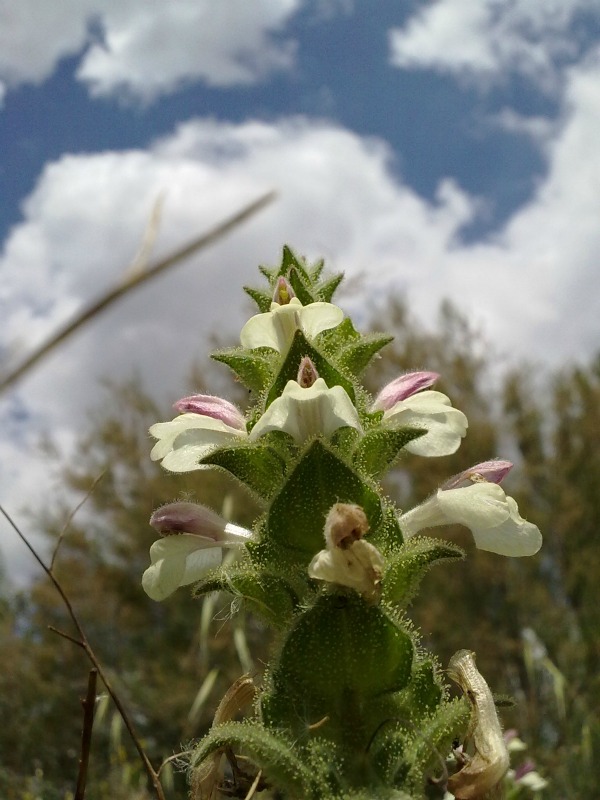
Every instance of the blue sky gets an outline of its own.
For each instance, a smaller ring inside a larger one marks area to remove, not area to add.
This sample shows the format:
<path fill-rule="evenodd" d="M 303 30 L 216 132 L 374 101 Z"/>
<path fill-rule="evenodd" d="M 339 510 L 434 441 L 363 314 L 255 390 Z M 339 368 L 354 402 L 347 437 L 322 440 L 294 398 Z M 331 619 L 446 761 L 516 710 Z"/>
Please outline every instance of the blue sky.
<path fill-rule="evenodd" d="M 257 263 L 275 263 L 284 242 L 362 280 L 363 295 L 342 297 L 350 310 L 373 311 L 378 298 L 390 292 L 406 293 L 417 317 L 427 322 L 447 296 L 475 321 L 507 362 L 525 360 L 552 366 L 593 355 L 599 344 L 598 254 L 600 250 L 600 9 L 597 0 L 278 0 L 180 0 L 162 3 L 145 0 L 0 0 L 0 312 L 0 350 L 6 363 L 14 363 L 98 293 L 118 280 L 136 253 L 154 202 L 164 197 L 156 255 L 183 243 L 270 188 L 279 191 L 278 201 L 225 242 L 112 309 L 0 400 L 4 434 L 0 447 L 1 500 L 15 510 L 48 485 L 46 466 L 33 452 L 38 436 L 51 432 L 67 455 L 98 395 L 97 378 L 141 373 L 150 389 L 173 401 L 184 392 L 187 367 L 213 332 L 234 342 L 247 309 L 239 286 L 254 281 Z M 16 549 L 4 544 L 9 562 Z"/>

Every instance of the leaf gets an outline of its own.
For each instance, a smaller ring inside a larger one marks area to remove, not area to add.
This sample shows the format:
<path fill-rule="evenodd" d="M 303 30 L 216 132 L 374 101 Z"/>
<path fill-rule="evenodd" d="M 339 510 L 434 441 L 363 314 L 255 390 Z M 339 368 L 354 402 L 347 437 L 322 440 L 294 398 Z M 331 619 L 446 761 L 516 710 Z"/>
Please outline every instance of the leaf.
<path fill-rule="evenodd" d="M 247 564 L 241 564 L 223 568 L 222 575 L 209 577 L 194 587 L 194 596 L 199 596 L 217 591 L 223 591 L 243 598 L 250 609 L 268 623 L 278 628 L 284 627 L 288 624 L 298 604 L 298 596 L 288 581 L 282 577 L 262 570 L 260 574 L 248 568 Z"/>
<path fill-rule="evenodd" d="M 452 741 L 457 738 L 463 740 L 471 715 L 471 710 L 464 698 L 460 698 L 445 702 L 438 707 L 434 713 L 427 717 L 421 719 L 412 739 L 408 744 L 405 754 L 405 763 L 410 764 L 410 772 L 406 781 L 406 788 L 412 787 L 415 792 L 421 793 L 426 780 L 434 774 L 439 775 L 441 769 L 440 762 L 446 753 L 450 751 Z"/>
<path fill-rule="evenodd" d="M 308 271 L 309 277 L 312 282 L 317 282 L 324 268 L 324 263 L 325 263 L 323 259 L 317 260 Z"/>
<path fill-rule="evenodd" d="M 269 391 L 266 406 L 281 395 L 288 381 L 297 379 L 300 363 L 303 357 L 308 356 L 314 364 L 320 377 L 324 379 L 328 387 L 331 388 L 336 385 L 341 385 L 354 403 L 355 395 L 353 384 L 341 373 L 317 350 L 308 342 L 302 331 L 297 330 L 291 345 L 276 377 Z"/>
<path fill-rule="evenodd" d="M 403 694 L 409 703 L 411 711 L 411 718 L 423 716 L 435 710 L 439 705 L 442 699 L 443 691 L 437 676 L 433 661 L 428 659 L 413 667 L 411 679 Z"/>
<path fill-rule="evenodd" d="M 394 465 L 405 445 L 426 433 L 424 429 L 402 428 L 395 429 L 385 428 L 379 428 L 368 431 L 361 439 L 353 455 L 353 462 L 357 468 L 372 477 L 378 477 Z"/>
<path fill-rule="evenodd" d="M 392 559 L 384 575 L 382 582 L 382 597 L 385 601 L 398 604 L 404 607 L 409 604 L 416 592 L 422 579 L 431 566 L 443 560 L 462 560 L 465 556 L 465 550 L 451 543 L 427 537 L 415 537 L 407 540 L 399 551 Z"/>
<path fill-rule="evenodd" d="M 347 344 L 339 356 L 339 363 L 341 367 L 347 370 L 355 377 L 358 377 L 366 368 L 375 354 L 387 344 L 393 340 L 393 336 L 382 334 L 369 334 Z"/>
<path fill-rule="evenodd" d="M 259 272 L 268 280 L 270 285 L 274 283 L 279 273 L 279 268 L 270 268 L 264 265 L 260 265 L 258 268 Z"/>
<path fill-rule="evenodd" d="M 289 274 L 291 270 L 296 270 L 297 275 L 300 277 L 305 284 L 310 285 L 310 279 L 306 269 L 304 260 L 297 257 L 288 245 L 284 245 L 283 249 L 281 266 L 278 274 L 285 276 Z"/>
<path fill-rule="evenodd" d="M 320 597 L 312 608 L 299 616 L 282 649 L 281 656 L 273 674 L 274 695 L 281 694 L 288 697 L 295 708 L 288 709 L 286 716 L 300 712 L 316 721 L 326 714 L 330 716 L 332 726 L 354 717 L 354 724 L 360 726 L 360 717 L 369 716 L 368 700 L 402 690 L 410 679 L 414 648 L 410 635 L 387 616 L 381 607 L 370 605 L 355 592 L 345 595 L 327 594 Z"/>
<path fill-rule="evenodd" d="M 280 546 L 296 563 L 307 564 L 314 554 L 324 547 L 323 529 L 327 512 L 337 502 L 357 503 L 365 510 L 371 528 L 376 528 L 381 520 L 381 507 L 378 495 L 355 471 L 319 440 L 315 440 L 307 448 L 272 502 L 267 518 L 266 539 Z"/>
<path fill-rule="evenodd" d="M 312 773 L 295 754 L 290 742 L 265 728 L 257 722 L 226 722 L 215 727 L 201 740 L 192 757 L 192 769 L 197 769 L 207 757 L 216 751 L 229 749 L 236 753 L 243 752 L 258 769 L 262 770 L 265 776 L 277 791 L 288 797 L 301 798 L 314 798 L 313 787 L 314 779 Z"/>
<path fill-rule="evenodd" d="M 275 355 L 272 351 L 262 352 L 255 350 L 251 352 L 240 348 L 215 352 L 210 356 L 214 360 L 226 364 L 246 387 L 257 393 L 263 392 L 272 380 L 274 370 L 272 364 Z"/>
<path fill-rule="evenodd" d="M 265 313 L 270 311 L 272 300 L 271 294 L 249 287 L 243 287 L 245 292 L 256 302 L 260 312 Z"/>
<path fill-rule="evenodd" d="M 360 339 L 360 335 L 355 329 L 350 318 L 345 317 L 339 325 L 332 329 L 326 330 L 319 335 L 319 341 L 328 354 L 335 355 L 351 342 Z"/>
<path fill-rule="evenodd" d="M 289 270 L 288 277 L 291 285 L 294 291 L 296 296 L 304 306 L 308 305 L 316 301 L 311 291 L 307 276 L 305 280 L 306 273 L 296 265 Z"/>
<path fill-rule="evenodd" d="M 223 468 L 245 485 L 265 500 L 270 498 L 280 485 L 285 471 L 285 461 L 268 446 L 255 444 L 226 448 L 218 448 L 199 461 L 199 463 Z"/>
<path fill-rule="evenodd" d="M 318 293 L 319 299 L 325 302 L 330 302 L 337 288 L 344 278 L 344 273 L 340 273 L 333 276 L 319 286 Z"/>

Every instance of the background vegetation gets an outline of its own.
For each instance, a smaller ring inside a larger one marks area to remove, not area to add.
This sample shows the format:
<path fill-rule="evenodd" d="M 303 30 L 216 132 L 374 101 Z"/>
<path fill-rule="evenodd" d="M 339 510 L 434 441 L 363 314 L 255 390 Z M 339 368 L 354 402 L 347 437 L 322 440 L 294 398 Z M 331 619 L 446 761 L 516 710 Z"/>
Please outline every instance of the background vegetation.
<path fill-rule="evenodd" d="M 477 651 L 478 665 L 495 692 L 514 696 L 517 706 L 502 712 L 506 727 L 517 727 L 540 771 L 551 782 L 543 798 L 589 798 L 597 795 L 600 754 L 600 541 L 600 451 L 600 359 L 544 376 L 528 365 L 499 376 L 494 354 L 455 309 L 444 305 L 433 328 L 422 329 L 402 303 L 392 303 L 376 326 L 397 336 L 368 377 L 373 390 L 406 369 L 431 368 L 444 376 L 438 385 L 470 419 L 469 434 L 456 455 L 438 459 L 405 458 L 387 486 L 405 509 L 421 501 L 450 475 L 493 455 L 508 457 L 518 463 L 505 487 L 518 501 L 522 514 L 538 524 L 544 535 L 543 552 L 532 559 L 508 559 L 475 550 L 465 529 L 447 532 L 469 550 L 468 560 L 428 575 L 412 612 L 428 643 L 444 664 L 455 650 L 465 647 Z M 169 418 L 170 410 L 156 407 L 137 385 L 105 387 L 105 400 L 92 416 L 75 458 L 61 467 L 65 493 L 35 523 L 52 544 L 61 536 L 69 510 L 85 497 L 99 475 L 103 476 L 63 537 L 56 570 L 71 597 L 91 641 L 127 705 L 155 765 L 206 730 L 222 693 L 244 671 L 258 673 L 268 640 L 259 623 L 233 608 L 227 596 L 214 596 L 201 603 L 182 590 L 160 605 L 144 595 L 140 582 L 154 535 L 147 522 L 154 507 L 177 498 L 190 497 L 227 512 L 238 524 L 250 523 L 256 509 L 252 499 L 218 473 L 207 471 L 171 477 L 150 461 L 147 428 L 156 420 Z M 81 706 L 90 666 L 79 647 L 48 629 L 48 625 L 72 634 L 69 620 L 52 586 L 43 576 L 18 596 L 10 596 L 5 585 L 0 600 L 0 795 L 8 800 L 64 800 L 73 794 L 80 748 Z M 102 697 L 98 704 L 87 793 L 89 800 L 146 799 L 146 779 L 113 705 Z M 164 772 L 168 797 L 185 797 L 183 778 L 167 766 Z M 192 378 L 190 389 L 210 392 L 210 372 L 205 368 Z M 243 402 L 239 386 L 231 385 L 229 397 Z M 222 393 L 224 368 L 218 366 L 218 392 Z"/>

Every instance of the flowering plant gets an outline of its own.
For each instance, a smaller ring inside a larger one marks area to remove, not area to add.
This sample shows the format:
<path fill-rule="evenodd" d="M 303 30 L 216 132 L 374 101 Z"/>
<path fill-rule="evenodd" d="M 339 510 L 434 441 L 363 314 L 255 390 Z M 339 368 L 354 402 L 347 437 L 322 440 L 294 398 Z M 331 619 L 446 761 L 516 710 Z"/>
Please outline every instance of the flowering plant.
<path fill-rule="evenodd" d="M 473 653 L 458 651 L 447 672 L 465 695 L 451 700 L 446 679 L 434 656 L 424 649 L 405 612 L 428 568 L 466 556 L 459 546 L 420 532 L 455 522 L 470 527 L 477 546 L 506 556 L 534 555 L 542 544 L 539 530 L 520 516 L 516 504 L 498 485 L 512 464 L 495 460 L 473 466 L 449 481 L 417 507 L 402 514 L 382 491 L 380 479 L 408 451 L 427 458 L 455 453 L 467 431 L 467 419 L 443 393 L 431 389 L 439 375 L 429 372 L 408 373 L 391 382 L 372 400 L 358 380 L 368 364 L 392 337 L 360 334 L 331 299 L 342 277 L 322 278 L 323 263 L 309 265 L 285 247 L 281 267 L 262 270 L 269 290 L 246 289 L 260 310 L 242 328 L 241 347 L 215 353 L 214 358 L 228 365 L 250 391 L 253 405 L 245 415 L 227 400 L 206 395 L 186 397 L 176 405 L 179 416 L 150 428 L 157 441 L 151 455 L 173 473 L 214 468 L 226 470 L 256 496 L 265 509 L 250 531 L 225 521 L 209 509 L 189 502 L 172 503 L 154 513 L 151 523 L 162 536 L 151 548 L 151 563 L 142 581 L 147 594 L 160 601 L 181 586 L 195 583 L 194 595 L 227 591 L 279 632 L 271 659 L 259 684 L 247 675 L 234 684 L 219 705 L 211 731 L 188 751 L 193 800 L 268 792 L 274 797 L 322 800 L 425 797 L 426 786 L 436 784 L 458 799 L 482 797 L 502 781 L 510 762 L 490 690 L 476 667 Z M 232 717 L 246 704 L 250 715 L 243 723 Z M 445 758 L 454 753 L 455 773 L 449 777 Z M 239 558 L 221 560 L 224 548 L 233 549 Z"/>

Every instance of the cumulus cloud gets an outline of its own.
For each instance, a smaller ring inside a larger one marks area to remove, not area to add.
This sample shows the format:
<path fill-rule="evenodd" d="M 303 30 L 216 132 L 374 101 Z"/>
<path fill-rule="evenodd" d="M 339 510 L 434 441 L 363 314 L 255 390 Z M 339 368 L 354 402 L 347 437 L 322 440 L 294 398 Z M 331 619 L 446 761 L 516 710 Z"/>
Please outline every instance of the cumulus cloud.
<path fill-rule="evenodd" d="M 558 66 L 577 59 L 585 45 L 585 24 L 578 27 L 573 24 L 584 14 L 600 17 L 599 7 L 594 0 L 546 0 L 542 2 L 527 0 L 437 0 L 432 4 L 427 4 L 408 19 L 404 27 L 390 30 L 391 63 L 400 68 L 432 68 L 442 72 L 456 73 L 492 83 L 505 81 L 508 74 L 518 72 L 549 89 L 556 81 Z"/>
<path fill-rule="evenodd" d="M 273 70 L 288 69 L 294 63 L 295 43 L 284 35 L 285 26 L 304 0 L 229 0 L 225 3 L 208 0 L 188 0 L 152 5 L 145 0 L 64 0 L 59 3 L 41 3 L 37 0 L 0 0 L 0 77 L 11 87 L 25 82 L 40 83 L 51 75 L 61 58 L 81 54 L 76 76 L 88 85 L 93 95 L 107 95 L 117 92 L 147 101 L 178 88 L 185 81 L 198 80 L 219 87 L 256 82 Z"/>
<path fill-rule="evenodd" d="M 434 316 L 440 299 L 449 297 L 483 329 L 498 348 L 513 358 L 535 358 L 552 363 L 590 356 L 598 346 L 600 300 L 596 292 L 600 207 L 600 52 L 568 72 L 563 121 L 544 141 L 549 170 L 531 200 L 488 240 L 464 243 L 460 229 L 477 214 L 478 203 L 450 179 L 441 180 L 434 202 L 421 197 L 399 179 L 390 149 L 382 141 L 364 138 L 329 123 L 300 118 L 233 124 L 207 119 L 191 120 L 145 150 L 66 156 L 47 166 L 23 207 L 23 220 L 12 229 L 0 257 L 0 311 L 3 320 L 0 347 L 4 352 L 18 344 L 22 354 L 95 295 L 119 279 L 135 253 L 153 203 L 161 192 L 167 192 L 156 255 L 163 254 L 271 188 L 279 190 L 278 201 L 225 241 L 119 303 L 41 364 L 0 406 L 3 429 L 11 431 L 9 442 L 0 443 L 0 500 L 10 499 L 11 508 L 30 499 L 31 475 L 40 473 L 28 453 L 31 432 L 50 431 L 66 449 L 85 424 L 85 411 L 99 402 L 98 377 L 107 374 L 119 380 L 137 371 L 154 394 L 171 402 L 188 390 L 185 378 L 191 359 L 207 351 L 207 339 L 216 333 L 223 343 L 235 343 L 248 306 L 239 286 L 257 281 L 256 264 L 276 262 L 284 241 L 310 257 L 324 256 L 332 269 L 345 269 L 349 277 L 364 275 L 362 296 L 344 295 L 346 308 L 363 308 L 369 285 L 375 297 L 406 292 L 416 314 L 423 318 Z"/>

